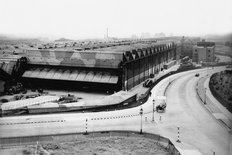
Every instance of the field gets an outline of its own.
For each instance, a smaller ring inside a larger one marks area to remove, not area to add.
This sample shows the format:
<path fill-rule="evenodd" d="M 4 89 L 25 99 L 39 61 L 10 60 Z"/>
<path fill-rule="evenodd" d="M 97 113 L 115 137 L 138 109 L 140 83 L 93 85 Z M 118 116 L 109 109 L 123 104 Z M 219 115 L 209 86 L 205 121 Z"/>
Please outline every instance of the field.
<path fill-rule="evenodd" d="M 228 56 L 218 55 L 215 56 L 219 59 L 218 62 L 232 62 L 232 58 Z"/>
<path fill-rule="evenodd" d="M 76 140 L 75 142 L 57 143 L 56 142 L 39 144 L 36 148 L 36 146 L 30 146 L 23 148 L 12 149 L 6 150 L 0 150 L 0 154 L 4 154 L 9 155 L 13 154 L 22 155 L 29 155 L 33 154 L 46 155 L 69 155 L 73 154 L 82 155 L 99 155 L 97 154 L 106 155 L 119 155 L 123 154 L 128 155 L 132 154 L 139 155 L 143 154 L 150 155 L 170 155 L 171 153 L 170 151 L 165 148 L 165 147 L 153 140 L 149 139 L 134 137 L 99 137 L 97 138 L 88 138 Z"/>
<path fill-rule="evenodd" d="M 215 54 L 227 56 L 232 56 L 232 48 L 224 45 L 217 45 L 216 43 L 215 50 Z"/>

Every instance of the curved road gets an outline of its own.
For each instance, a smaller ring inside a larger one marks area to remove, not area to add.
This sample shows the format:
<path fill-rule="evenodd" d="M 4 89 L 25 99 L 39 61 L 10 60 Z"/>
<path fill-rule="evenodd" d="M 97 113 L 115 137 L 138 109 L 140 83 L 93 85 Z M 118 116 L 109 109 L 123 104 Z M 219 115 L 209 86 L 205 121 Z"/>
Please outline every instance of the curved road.
<path fill-rule="evenodd" d="M 169 135 L 172 136 L 172 132 L 177 132 L 177 126 L 181 127 L 180 128 L 180 136 L 182 141 L 187 142 L 192 145 L 196 148 L 200 150 L 203 154 L 213 154 L 214 151 L 217 154 L 223 154 L 227 155 L 229 150 L 229 135 L 227 129 L 219 122 L 215 119 L 212 115 L 204 106 L 204 105 L 198 97 L 196 91 L 196 84 L 200 77 L 195 77 L 194 74 L 189 74 L 182 77 L 175 81 L 169 87 L 166 93 L 168 99 L 172 99 L 168 101 L 168 107 L 167 111 L 163 116 L 163 124 L 159 126 L 168 132 Z M 206 76 L 206 73 L 200 73 L 201 76 Z M 212 70 L 208 73 L 216 72 L 216 70 Z"/>
<path fill-rule="evenodd" d="M 184 150 L 186 153 L 190 150 L 197 149 L 204 154 L 212 155 L 213 153 L 227 155 L 229 147 L 228 144 L 228 131 L 222 126 L 218 122 L 204 107 L 204 106 L 198 98 L 195 88 L 197 81 L 200 77 L 194 77 L 195 73 L 199 72 L 202 77 L 206 73 L 206 69 L 202 69 L 185 72 L 168 77 L 157 84 L 152 91 L 152 95 L 144 105 L 142 106 L 144 111 L 143 120 L 143 131 L 151 133 L 159 134 L 168 138 L 180 149 Z M 7 137 L 29 136 L 34 135 L 44 135 L 68 133 L 77 133 L 86 131 L 86 118 L 87 120 L 87 128 L 88 132 L 95 131 L 118 130 L 125 130 L 140 131 L 140 122 L 141 116 L 139 115 L 140 107 L 135 107 L 135 108 L 117 111 L 93 113 L 73 114 L 57 114 L 33 116 L 11 117 L 0 118 L 0 138 Z M 155 122 L 151 122 L 152 116 L 152 101 L 155 96 L 165 94 L 167 97 L 167 108 L 165 113 L 155 113 Z M 180 137 L 181 143 L 176 143 L 177 135 L 177 127 L 180 127 Z M 218 68 L 207 72 L 216 72 L 224 68 Z"/>

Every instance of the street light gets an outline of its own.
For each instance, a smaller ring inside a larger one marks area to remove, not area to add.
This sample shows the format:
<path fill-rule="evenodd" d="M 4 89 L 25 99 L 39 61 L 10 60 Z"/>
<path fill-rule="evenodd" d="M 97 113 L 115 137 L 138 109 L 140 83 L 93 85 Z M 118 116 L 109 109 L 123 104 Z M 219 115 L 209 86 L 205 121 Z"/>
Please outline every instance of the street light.
<path fill-rule="evenodd" d="M 207 88 L 205 88 L 205 97 L 204 104 L 206 104 L 206 94 Z"/>
<path fill-rule="evenodd" d="M 143 112 L 142 105 L 140 110 L 141 120 L 141 125 L 140 134 L 142 134 L 142 118 Z"/>
<path fill-rule="evenodd" d="M 35 152 L 35 155 L 37 155 L 38 147 L 39 144 L 37 140 Z"/>
<path fill-rule="evenodd" d="M 229 130 L 229 154 L 232 154 L 232 130 Z"/>
<path fill-rule="evenodd" d="M 155 110 L 154 107 L 155 103 L 155 99 L 153 99 L 153 111 L 152 120 L 154 123 L 154 114 Z"/>

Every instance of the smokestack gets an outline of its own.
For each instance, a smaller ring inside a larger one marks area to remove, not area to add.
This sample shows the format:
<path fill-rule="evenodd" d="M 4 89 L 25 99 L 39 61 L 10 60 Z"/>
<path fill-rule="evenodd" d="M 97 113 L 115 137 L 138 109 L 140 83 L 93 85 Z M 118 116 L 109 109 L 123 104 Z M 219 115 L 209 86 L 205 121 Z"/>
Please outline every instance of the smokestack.
<path fill-rule="evenodd" d="M 107 27 L 106 33 L 106 37 L 108 40 L 108 29 Z"/>

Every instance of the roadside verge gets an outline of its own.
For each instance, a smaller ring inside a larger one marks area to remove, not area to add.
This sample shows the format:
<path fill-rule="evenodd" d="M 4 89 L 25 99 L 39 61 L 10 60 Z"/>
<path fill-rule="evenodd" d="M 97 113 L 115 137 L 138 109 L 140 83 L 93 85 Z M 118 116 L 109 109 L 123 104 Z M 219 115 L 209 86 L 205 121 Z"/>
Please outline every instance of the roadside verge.
<path fill-rule="evenodd" d="M 212 94 L 209 87 L 209 81 L 210 77 L 202 77 L 202 78 L 198 80 L 196 87 L 196 91 L 199 98 L 205 106 L 206 108 L 213 116 L 214 117 L 225 126 L 226 126 L 227 129 L 230 130 L 232 129 L 232 114 L 223 106 L 218 102 Z"/>

